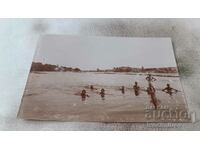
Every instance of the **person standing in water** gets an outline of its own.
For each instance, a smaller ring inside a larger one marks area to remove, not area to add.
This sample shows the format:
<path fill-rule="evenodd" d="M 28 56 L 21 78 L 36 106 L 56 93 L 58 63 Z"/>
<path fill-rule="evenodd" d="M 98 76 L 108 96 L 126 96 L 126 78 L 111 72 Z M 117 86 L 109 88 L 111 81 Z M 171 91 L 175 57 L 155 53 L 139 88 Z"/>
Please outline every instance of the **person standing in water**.
<path fill-rule="evenodd" d="M 104 100 L 105 96 L 105 91 L 102 87 L 100 94 L 102 99 Z"/>
<path fill-rule="evenodd" d="M 125 87 L 123 85 L 120 89 L 123 95 L 124 93 L 125 95 Z"/>
<path fill-rule="evenodd" d="M 93 85 L 90 85 L 90 89 L 93 90 L 94 90 L 94 89 Z"/>
<path fill-rule="evenodd" d="M 165 88 L 161 90 L 163 91 L 170 95 L 171 96 L 175 91 L 175 93 L 179 91 L 175 89 L 170 86 L 170 84 L 167 84 Z"/>
<path fill-rule="evenodd" d="M 97 90 L 97 88 L 96 88 L 92 85 L 89 86 L 90 90 L 94 91 L 92 90 Z"/>
<path fill-rule="evenodd" d="M 135 82 L 135 85 L 133 87 L 135 94 L 135 96 L 138 96 L 139 94 L 140 87 L 139 87 L 137 82 Z"/>
<path fill-rule="evenodd" d="M 154 81 L 156 81 L 156 79 L 149 73 L 146 78 L 146 80 L 150 83 Z"/>
<path fill-rule="evenodd" d="M 86 92 L 87 91 L 83 89 L 81 93 L 82 100 L 84 101 L 86 98 L 86 97 L 90 97 L 89 96 Z"/>
<path fill-rule="evenodd" d="M 155 108 L 156 110 L 157 108 L 158 102 L 156 97 L 156 93 L 155 95 L 156 91 L 152 84 L 150 83 L 149 82 L 149 87 L 147 89 L 148 96 L 149 94 L 151 98 L 151 101 L 153 104 Z"/>

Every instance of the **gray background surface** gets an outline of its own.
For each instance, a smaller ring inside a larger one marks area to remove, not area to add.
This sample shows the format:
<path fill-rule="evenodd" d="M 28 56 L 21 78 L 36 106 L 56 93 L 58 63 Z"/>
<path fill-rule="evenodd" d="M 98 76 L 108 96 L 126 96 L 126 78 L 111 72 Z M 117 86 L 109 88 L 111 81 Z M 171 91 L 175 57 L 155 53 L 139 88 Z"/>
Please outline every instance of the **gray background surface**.
<path fill-rule="evenodd" d="M 0 130 L 200 130 L 200 102 L 199 97 L 200 85 L 200 66 L 200 19 L 0 19 L 0 26 L 0 74 Z M 171 37 L 173 44 L 175 53 L 177 60 L 183 86 L 187 99 L 190 111 L 196 114 L 196 122 L 192 123 L 179 124 L 163 123 L 153 123 L 149 124 L 143 123 L 106 123 L 62 122 L 40 121 L 27 121 L 16 118 L 25 86 L 28 74 L 38 39 L 43 34 L 66 34 L 81 35 L 114 36 L 137 37 Z"/>

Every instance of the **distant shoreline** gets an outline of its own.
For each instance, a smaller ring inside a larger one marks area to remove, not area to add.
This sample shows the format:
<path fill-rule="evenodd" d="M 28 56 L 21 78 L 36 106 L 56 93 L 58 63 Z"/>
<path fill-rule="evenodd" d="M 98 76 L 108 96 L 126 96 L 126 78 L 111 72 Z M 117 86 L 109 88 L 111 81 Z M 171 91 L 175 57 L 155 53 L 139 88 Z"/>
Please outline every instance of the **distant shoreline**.
<path fill-rule="evenodd" d="M 43 64 L 40 62 L 33 62 L 31 68 L 30 72 L 35 71 L 43 71 L 62 72 L 101 72 L 110 74 L 115 73 L 123 72 L 124 73 L 158 73 L 163 73 L 167 74 L 174 73 L 178 73 L 177 67 L 168 67 L 146 68 L 142 66 L 140 68 L 127 66 L 123 66 L 115 67 L 107 69 L 102 69 L 98 68 L 95 70 L 81 70 L 80 68 L 76 67 L 75 68 L 63 66 L 48 64 Z"/>
<path fill-rule="evenodd" d="M 40 74 L 56 73 L 88 73 L 103 74 L 111 74 L 115 75 L 113 74 L 118 75 L 136 75 L 145 76 L 149 73 L 142 73 L 126 72 L 92 72 L 88 71 L 74 72 L 69 71 L 65 72 L 49 71 L 31 71 L 31 73 Z M 151 73 L 151 75 L 161 77 L 180 77 L 178 73 Z"/>

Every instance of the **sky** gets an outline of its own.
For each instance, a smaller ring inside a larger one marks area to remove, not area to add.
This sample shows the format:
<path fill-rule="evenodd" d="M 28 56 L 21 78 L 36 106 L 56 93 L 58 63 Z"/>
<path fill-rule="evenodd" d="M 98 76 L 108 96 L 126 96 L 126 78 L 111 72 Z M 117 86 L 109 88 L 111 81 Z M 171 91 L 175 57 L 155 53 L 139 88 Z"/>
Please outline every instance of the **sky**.
<path fill-rule="evenodd" d="M 34 58 L 34 62 L 39 62 L 69 67 L 77 67 L 83 70 L 106 69 L 111 69 L 114 67 L 126 66 L 135 67 L 140 67 L 142 66 L 146 68 L 157 67 L 176 67 L 176 62 L 174 56 L 171 40 L 170 38 L 140 38 L 110 37 L 80 36 L 58 35 L 45 35 L 40 38 Z"/>

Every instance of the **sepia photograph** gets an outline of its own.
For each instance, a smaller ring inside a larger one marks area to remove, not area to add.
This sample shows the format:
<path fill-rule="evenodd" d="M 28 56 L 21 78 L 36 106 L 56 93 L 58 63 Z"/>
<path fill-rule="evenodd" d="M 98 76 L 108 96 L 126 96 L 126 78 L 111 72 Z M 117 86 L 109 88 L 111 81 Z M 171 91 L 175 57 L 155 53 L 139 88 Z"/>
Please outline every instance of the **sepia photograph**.
<path fill-rule="evenodd" d="M 197 1 L 149 1 L 145 0 L 139 1 L 105 1 L 88 0 L 84 1 L 49 1 L 45 0 L 25 1 L 11 1 L 1 1 L 0 36 L 0 66 L 0 133 L 1 149 L 12 149 L 28 150 L 45 149 L 52 150 L 56 149 L 91 150 L 113 149 L 117 150 L 126 149 L 155 150 L 159 149 L 168 150 L 172 148 L 183 150 L 199 147 L 199 133 L 193 131 L 200 131 L 200 101 L 199 97 L 200 85 L 200 21 L 198 14 L 199 6 Z"/>
<path fill-rule="evenodd" d="M 172 43 L 170 38 L 144 38 L 116 37 L 57 35 L 43 35 L 39 40 L 33 60 L 21 104 L 18 114 L 18 118 L 29 120 L 42 120 L 86 122 L 190 122 L 191 118 L 188 112 L 188 107 L 182 86 L 180 80 L 173 49 Z"/>

